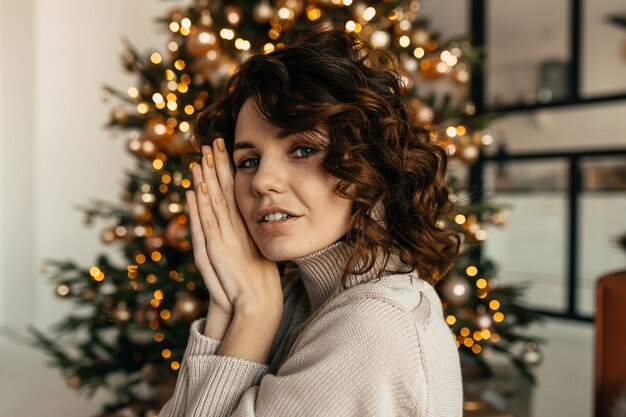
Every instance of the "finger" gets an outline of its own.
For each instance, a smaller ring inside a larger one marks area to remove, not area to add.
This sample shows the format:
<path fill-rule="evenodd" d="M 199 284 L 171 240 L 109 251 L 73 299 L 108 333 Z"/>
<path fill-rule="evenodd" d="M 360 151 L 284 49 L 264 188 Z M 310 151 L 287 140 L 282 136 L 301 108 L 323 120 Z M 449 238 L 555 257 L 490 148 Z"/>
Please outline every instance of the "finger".
<path fill-rule="evenodd" d="M 198 208 L 194 191 L 188 191 L 184 194 L 186 195 L 190 222 L 190 231 L 192 240 L 194 259 L 196 265 L 203 276 L 213 271 L 206 249 L 206 242 L 204 233 L 200 221 Z"/>
<path fill-rule="evenodd" d="M 220 230 L 217 219 L 214 214 L 210 203 L 208 185 L 203 176 L 202 169 L 199 164 L 195 164 L 192 168 L 192 173 L 195 186 L 195 194 L 199 215 L 200 223 L 204 232 L 208 248 L 220 235 Z"/>
<path fill-rule="evenodd" d="M 240 215 L 236 202 L 234 192 L 234 173 L 231 163 L 231 159 L 225 148 L 224 139 L 222 138 L 218 138 L 213 141 L 213 152 L 215 163 L 215 167 L 219 184 L 228 206 L 231 220 L 237 219 Z"/>
<path fill-rule="evenodd" d="M 232 225 L 227 201 L 222 191 L 217 177 L 214 157 L 213 152 L 210 146 L 204 145 L 202 148 L 203 157 L 202 158 L 202 170 L 203 176 L 208 188 L 208 195 L 212 210 L 217 220 L 220 229 L 224 235 L 228 236 L 232 235 Z"/>

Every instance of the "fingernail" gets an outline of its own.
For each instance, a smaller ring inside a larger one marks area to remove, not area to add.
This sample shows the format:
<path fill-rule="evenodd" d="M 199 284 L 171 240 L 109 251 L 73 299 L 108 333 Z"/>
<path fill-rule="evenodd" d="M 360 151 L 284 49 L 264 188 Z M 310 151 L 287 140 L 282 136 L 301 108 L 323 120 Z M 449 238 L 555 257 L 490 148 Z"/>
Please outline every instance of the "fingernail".
<path fill-rule="evenodd" d="M 202 184 L 201 182 L 201 189 L 202 193 L 206 195 L 207 193 L 207 184 L 203 182 Z"/>
<path fill-rule="evenodd" d="M 191 162 L 189 165 L 189 170 L 192 170 L 193 166 L 197 164 L 196 162 Z"/>
<path fill-rule="evenodd" d="M 215 141 L 217 142 L 217 147 L 219 151 L 224 151 L 225 149 L 225 145 L 224 140 L 223 138 L 219 138 Z"/>
<path fill-rule="evenodd" d="M 212 155 L 211 153 L 210 153 L 206 155 L 206 161 L 209 168 L 212 168 L 214 165 Z"/>

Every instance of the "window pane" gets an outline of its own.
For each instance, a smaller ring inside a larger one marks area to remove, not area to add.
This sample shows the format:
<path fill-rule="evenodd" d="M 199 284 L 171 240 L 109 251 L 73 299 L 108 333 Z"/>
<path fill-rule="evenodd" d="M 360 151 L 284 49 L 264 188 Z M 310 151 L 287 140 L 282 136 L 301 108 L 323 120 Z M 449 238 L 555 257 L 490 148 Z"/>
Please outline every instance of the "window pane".
<path fill-rule="evenodd" d="M 595 283 L 600 276 L 608 272 L 626 268 L 626 254 L 614 243 L 617 237 L 626 233 L 626 157 L 615 157 L 611 158 L 589 158 L 581 163 L 583 186 L 583 192 L 580 198 L 579 271 L 579 287 L 578 292 L 579 310 L 582 314 L 593 315 L 595 308 Z"/>
<path fill-rule="evenodd" d="M 560 161 L 522 162 L 508 162 L 505 171 L 497 169 L 496 164 L 488 164 L 485 174 L 486 192 L 492 202 L 512 205 L 507 222 L 503 227 L 489 226 L 487 230 L 489 237 L 484 245 L 484 256 L 495 261 L 499 267 L 498 278 L 503 285 L 530 282 L 529 288 L 525 292 L 525 301 L 528 307 L 562 311 L 566 308 L 566 286 L 567 244 L 566 239 L 568 199 L 564 185 L 567 172 L 567 162 Z M 494 188 L 501 176 L 508 176 L 511 181 L 507 188 Z"/>
<path fill-rule="evenodd" d="M 612 0 L 585 0 L 583 4 L 583 19 L 582 46 L 581 91 L 582 97 L 588 97 L 626 93 L 626 78 L 624 74 L 626 67 L 626 9 L 623 2 Z"/>
<path fill-rule="evenodd" d="M 486 103 L 490 107 L 519 104 L 531 104 L 569 98 L 570 57 L 569 36 L 569 0 L 489 0 L 487 4 L 487 59 L 485 72 L 487 83 Z"/>

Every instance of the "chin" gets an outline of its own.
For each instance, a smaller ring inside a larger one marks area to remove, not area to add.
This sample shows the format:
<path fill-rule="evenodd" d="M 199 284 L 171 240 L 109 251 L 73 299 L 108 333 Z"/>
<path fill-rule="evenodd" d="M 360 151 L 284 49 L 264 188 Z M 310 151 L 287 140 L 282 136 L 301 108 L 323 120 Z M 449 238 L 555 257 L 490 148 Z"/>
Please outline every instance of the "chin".
<path fill-rule="evenodd" d="M 302 252 L 301 253 L 293 248 L 286 249 L 273 247 L 271 248 L 265 248 L 261 249 L 261 253 L 268 259 L 275 262 L 288 261 L 301 256 L 304 256 L 309 253 Z"/>

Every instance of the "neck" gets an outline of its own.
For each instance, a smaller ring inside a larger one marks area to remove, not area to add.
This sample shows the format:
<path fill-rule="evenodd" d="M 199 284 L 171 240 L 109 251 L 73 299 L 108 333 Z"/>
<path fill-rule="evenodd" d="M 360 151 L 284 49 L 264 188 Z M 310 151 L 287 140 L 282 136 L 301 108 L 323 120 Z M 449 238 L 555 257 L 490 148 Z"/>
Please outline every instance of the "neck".
<path fill-rule="evenodd" d="M 292 260 L 298 265 L 313 312 L 330 297 L 332 293 L 339 289 L 342 285 L 341 280 L 351 254 L 350 246 L 343 239 L 311 254 Z M 387 275 L 386 272 L 399 269 L 402 263 L 396 255 L 391 255 L 383 273 L 379 273 L 384 261 L 384 255 L 380 252 L 373 269 L 363 274 L 357 275 L 347 274 L 347 286 L 351 287 L 381 276 Z M 356 267 L 361 267 L 364 263 L 359 263 Z"/>

